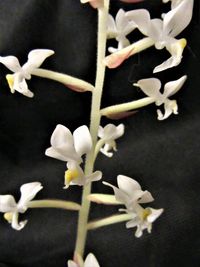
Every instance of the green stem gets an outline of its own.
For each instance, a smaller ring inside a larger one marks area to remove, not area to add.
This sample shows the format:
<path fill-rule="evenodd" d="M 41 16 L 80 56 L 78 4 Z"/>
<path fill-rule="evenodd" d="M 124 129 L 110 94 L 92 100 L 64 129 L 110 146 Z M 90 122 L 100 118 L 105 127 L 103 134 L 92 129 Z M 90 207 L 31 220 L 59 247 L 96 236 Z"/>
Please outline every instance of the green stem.
<path fill-rule="evenodd" d="M 102 94 L 105 75 L 105 66 L 103 63 L 103 59 L 105 58 L 106 48 L 106 40 L 107 20 L 109 8 L 109 0 L 104 0 L 104 7 L 98 9 L 98 33 L 97 66 L 97 73 L 96 77 L 95 88 L 92 95 L 91 117 L 90 126 L 90 131 L 92 138 L 93 143 L 93 147 L 95 147 L 97 140 L 98 129 L 100 124 L 100 117 L 101 119 L 100 110 L 101 100 Z M 82 207 L 79 213 L 77 236 L 75 251 L 75 256 L 79 255 L 83 257 L 86 240 L 87 234 L 87 226 L 88 218 L 90 207 L 90 202 L 87 198 L 91 191 L 91 184 L 84 186 L 82 196 Z M 86 159 L 85 170 L 85 175 L 91 174 L 93 172 L 94 162 L 94 149 L 87 155 Z"/>
<path fill-rule="evenodd" d="M 80 210 L 81 206 L 78 204 L 74 202 L 69 201 L 57 200 L 50 200 L 46 199 L 48 200 L 40 200 L 30 201 L 28 205 L 28 208 L 56 208 L 68 210 Z"/>
<path fill-rule="evenodd" d="M 50 70 L 42 69 L 34 69 L 31 74 L 39 77 L 46 78 L 59 82 L 67 86 L 77 88 L 74 90 L 81 91 L 92 91 L 94 90 L 94 86 L 91 84 L 87 82 L 77 78 L 62 73 L 56 72 Z"/>
<path fill-rule="evenodd" d="M 108 116 L 110 115 L 119 113 L 128 111 L 133 110 L 146 106 L 155 102 L 155 99 L 154 99 L 150 97 L 146 97 L 135 101 L 133 101 L 126 103 L 110 106 L 106 108 L 101 109 L 101 111 L 100 111 L 102 116 Z"/>
<path fill-rule="evenodd" d="M 105 218 L 101 219 L 91 222 L 88 223 L 87 228 L 89 230 L 95 229 L 105 226 L 113 224 L 122 222 L 131 220 L 133 217 L 133 215 L 129 214 L 122 214 L 118 215 L 119 214 L 115 215 Z"/>

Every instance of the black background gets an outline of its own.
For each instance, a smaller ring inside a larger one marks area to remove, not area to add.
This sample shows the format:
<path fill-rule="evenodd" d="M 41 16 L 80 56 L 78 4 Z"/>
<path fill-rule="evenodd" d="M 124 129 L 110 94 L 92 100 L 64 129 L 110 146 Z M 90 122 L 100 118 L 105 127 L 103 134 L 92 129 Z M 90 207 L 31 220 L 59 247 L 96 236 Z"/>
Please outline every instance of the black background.
<path fill-rule="evenodd" d="M 165 208 L 165 213 L 154 223 L 152 234 L 145 233 L 139 240 L 134 237 L 134 229 L 126 229 L 124 223 L 90 232 L 88 236 L 86 252 L 94 252 L 102 267 L 143 267 L 200 266 L 199 259 L 200 248 L 199 233 L 200 218 L 199 145 L 200 128 L 199 123 L 200 86 L 199 15 L 199 1 L 195 0 L 194 17 L 189 27 L 179 37 L 186 37 L 188 41 L 183 60 L 180 66 L 156 75 L 163 83 L 180 78 L 184 74 L 188 74 L 188 79 L 182 90 L 174 98 L 178 100 L 180 114 L 162 122 L 156 120 L 156 109 L 154 105 L 145 108 L 132 117 L 124 120 L 126 131 L 124 137 L 118 141 L 118 151 L 111 160 L 100 154 L 95 168 L 102 170 L 106 181 L 116 184 L 116 175 L 123 174 L 132 177 L 140 182 L 143 188 L 151 191 L 155 199 L 154 208 Z M 39 181 L 45 186 L 36 198 L 58 198 L 79 201 L 81 191 L 79 187 L 71 187 L 66 192 L 62 189 L 65 163 L 45 156 L 44 151 L 48 147 L 51 134 L 58 123 L 62 124 L 73 130 L 83 124 L 89 124 L 91 93 L 75 93 L 62 85 L 49 80 L 32 77 L 28 84 L 35 94 L 34 98 L 30 99 L 19 94 L 12 95 L 9 91 L 5 77 L 8 71 L 5 67 L 0 66 L 0 195 L 9 193 L 19 198 L 19 188 L 24 182 Z M 81 5 L 78 0 L 1 0 L 0 5 L 0 52 L 1 56 L 16 55 L 22 63 L 26 62 L 28 51 L 37 48 L 47 48 L 55 50 L 55 55 L 45 61 L 42 67 L 66 73 L 94 83 L 96 55 L 96 28 L 97 20 L 96 11 L 88 5 Z M 75 240 L 77 213 L 58 210 L 29 210 L 22 218 L 28 218 L 28 225 L 20 232 L 14 231 L 4 220 L 2 215 L 0 219 L 0 267 L 16 266 L 23 267 L 65 267 L 68 259 L 72 257 Z M 107 70 L 102 107 L 143 97 L 142 93 L 131 85 L 139 79 L 152 77 L 152 69 L 168 57 L 168 52 L 152 48 L 126 61 L 119 69 Z M 119 8 L 129 9 L 144 7 L 150 11 L 153 17 L 159 17 L 161 13 L 169 9 L 170 5 L 164 5 L 158 0 L 150 0 L 134 5 L 122 3 L 112 0 L 111 13 L 115 15 Z M 92 205 L 91 218 L 100 218 L 117 212 L 118 208 Z M 100 182 L 94 184 L 94 192 L 113 192 Z M 141 37 L 136 31 L 129 36 L 132 41 Z M 103 119 L 102 126 L 111 121 Z"/>

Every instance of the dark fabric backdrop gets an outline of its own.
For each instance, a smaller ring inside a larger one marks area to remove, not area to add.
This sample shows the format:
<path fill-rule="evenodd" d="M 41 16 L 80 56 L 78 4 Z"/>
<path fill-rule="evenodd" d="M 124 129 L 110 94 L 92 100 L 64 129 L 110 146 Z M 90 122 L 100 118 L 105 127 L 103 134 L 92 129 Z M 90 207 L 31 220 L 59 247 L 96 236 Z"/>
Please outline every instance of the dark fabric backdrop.
<path fill-rule="evenodd" d="M 145 267 L 200 266 L 200 243 L 199 239 L 200 211 L 199 139 L 200 131 L 199 120 L 200 76 L 199 1 L 195 0 L 194 16 L 191 25 L 179 36 L 187 38 L 188 42 L 181 65 L 154 76 L 165 82 L 177 79 L 187 73 L 188 79 L 183 88 L 175 97 L 178 101 L 180 114 L 162 122 L 157 121 L 155 105 L 144 108 L 134 116 L 123 121 L 126 128 L 125 136 L 118 141 L 118 151 L 111 160 L 100 154 L 96 164 L 96 169 L 102 169 L 105 180 L 116 184 L 116 175 L 122 174 L 132 177 L 139 181 L 144 189 L 150 190 L 155 198 L 154 208 L 165 208 L 165 213 L 154 223 L 152 234 L 145 233 L 139 240 L 134 237 L 135 229 L 126 229 L 124 223 L 115 225 L 90 232 L 88 236 L 86 252 L 94 252 L 102 267 Z M 9 91 L 5 77 L 8 71 L 2 64 L 0 70 L 0 194 L 13 194 L 17 199 L 20 195 L 19 188 L 24 182 L 39 181 L 45 186 L 36 198 L 58 198 L 79 201 L 81 191 L 80 187 L 71 187 L 66 192 L 62 189 L 65 163 L 45 156 L 44 151 L 49 145 L 50 136 L 58 122 L 73 130 L 83 124 L 89 124 L 89 117 L 91 97 L 90 93 L 78 94 L 55 82 L 34 77 L 28 83 L 36 96 L 31 100 L 17 93 L 13 96 Z M 13 55 L 18 57 L 21 63 L 25 62 L 29 51 L 36 48 L 47 48 L 55 50 L 55 55 L 45 61 L 43 67 L 73 75 L 93 83 L 95 78 L 96 46 L 96 28 L 97 20 L 96 11 L 88 5 L 81 5 L 78 0 L 1 0 L 0 5 L 0 56 Z M 68 259 L 72 257 L 75 240 L 77 213 L 52 210 L 29 210 L 21 218 L 28 218 L 29 222 L 22 232 L 14 231 L 0 216 L 0 267 L 65 267 Z M 168 53 L 151 48 L 125 62 L 119 69 L 107 70 L 105 87 L 102 106 L 125 102 L 143 97 L 142 93 L 131 85 L 139 79 L 152 77 L 152 68 L 168 58 Z M 112 1 L 111 12 L 114 16 L 119 8 L 130 9 L 144 7 L 150 11 L 153 17 L 159 17 L 161 13 L 169 9 L 169 5 L 162 5 L 161 0 L 149 0 L 136 5 L 123 4 L 117 1 Z M 91 218 L 99 218 L 116 212 L 118 208 L 92 205 Z M 112 193 L 110 189 L 100 183 L 94 183 L 94 192 Z M 140 37 L 139 33 L 129 35 L 132 41 Z M 102 125 L 111 121 L 104 119 Z"/>

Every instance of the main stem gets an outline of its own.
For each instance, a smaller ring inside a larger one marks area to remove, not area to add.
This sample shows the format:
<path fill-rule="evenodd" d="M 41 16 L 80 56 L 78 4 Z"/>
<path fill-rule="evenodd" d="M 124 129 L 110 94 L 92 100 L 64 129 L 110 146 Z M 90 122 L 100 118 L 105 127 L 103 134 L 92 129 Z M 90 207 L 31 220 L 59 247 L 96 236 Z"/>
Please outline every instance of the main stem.
<path fill-rule="evenodd" d="M 109 8 L 109 0 L 104 0 L 104 7 L 98 9 L 98 35 L 97 58 L 97 71 L 96 78 L 95 87 L 92 94 L 91 117 L 90 126 L 90 131 L 92 138 L 94 148 L 96 146 L 98 130 L 100 123 L 101 116 L 100 112 L 101 100 L 104 82 L 105 72 L 105 66 L 103 63 L 103 59 L 105 58 L 106 48 L 106 43 L 107 35 L 106 37 L 107 27 L 107 20 Z M 75 250 L 75 254 L 74 256 L 78 255 L 83 257 L 86 240 L 87 234 L 87 226 L 88 218 L 90 207 L 90 202 L 87 198 L 91 191 L 91 184 L 84 186 L 82 196 L 82 205 L 79 214 L 78 224 L 76 245 Z M 94 149 L 87 155 L 86 159 L 85 170 L 85 175 L 89 175 L 93 172 L 94 162 Z"/>

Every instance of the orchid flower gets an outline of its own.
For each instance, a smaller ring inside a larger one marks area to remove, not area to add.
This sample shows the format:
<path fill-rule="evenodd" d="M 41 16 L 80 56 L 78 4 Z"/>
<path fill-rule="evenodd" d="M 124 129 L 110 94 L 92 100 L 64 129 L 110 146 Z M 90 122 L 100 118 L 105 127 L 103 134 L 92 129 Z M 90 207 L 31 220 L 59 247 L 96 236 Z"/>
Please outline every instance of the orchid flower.
<path fill-rule="evenodd" d="M 151 233 L 152 227 L 152 223 L 162 214 L 164 210 L 162 209 L 155 209 L 147 207 L 145 209 L 138 205 L 135 207 L 136 213 L 131 214 L 133 215 L 133 219 L 126 223 L 126 228 L 130 228 L 137 227 L 137 229 L 135 233 L 135 236 L 138 238 L 142 236 L 144 230 L 147 229 L 147 233 Z M 127 210 L 126 211 L 127 213 L 131 213 Z"/>
<path fill-rule="evenodd" d="M 100 266 L 95 256 L 91 253 L 86 257 L 84 264 L 83 262 L 83 266 L 84 267 L 96 267 L 100 267 Z M 82 267 L 82 266 L 81 266 L 74 261 L 70 260 L 68 262 L 68 267 Z"/>
<path fill-rule="evenodd" d="M 152 223 L 160 216 L 163 211 L 163 209 L 156 210 L 152 208 L 143 208 L 140 204 L 144 203 L 148 203 L 154 201 L 154 200 L 150 192 L 142 190 L 138 182 L 129 177 L 122 175 L 118 175 L 117 179 L 118 187 L 116 187 L 106 182 L 103 182 L 104 184 L 113 188 L 115 195 L 116 200 L 126 206 L 126 209 L 120 209 L 120 211 L 126 212 L 132 216 L 132 219 L 126 224 L 126 228 L 137 227 L 135 235 L 137 237 L 141 237 L 144 229 L 148 229 L 147 230 L 150 234 L 152 227 Z"/>
<path fill-rule="evenodd" d="M 161 83 L 159 79 L 153 78 L 139 80 L 136 84 L 133 84 L 138 87 L 148 96 L 154 99 L 155 101 L 156 106 L 161 106 L 163 103 L 165 112 L 163 115 L 160 109 L 157 110 L 158 118 L 158 120 L 163 120 L 168 118 L 172 113 L 176 115 L 178 114 L 178 106 L 176 100 L 170 100 L 169 97 L 170 97 L 176 93 L 181 89 L 187 78 L 186 74 L 185 76 L 180 77 L 180 79 L 166 83 L 164 87 L 164 91 L 162 94 L 160 91 L 161 87 Z"/>
<path fill-rule="evenodd" d="M 178 39 L 174 38 L 181 33 L 188 25 L 190 22 L 192 17 L 194 0 L 184 0 L 177 2 L 173 2 L 173 9 L 169 12 L 165 14 L 163 20 L 159 19 L 150 19 L 148 24 L 145 19 L 144 23 L 141 19 L 138 23 L 138 28 L 142 33 L 151 38 L 154 42 L 156 49 L 163 49 L 165 46 L 171 55 L 171 57 L 167 60 L 155 68 L 154 69 L 153 73 L 159 72 L 178 65 L 181 61 L 183 51 L 187 43 L 185 39 L 176 40 Z M 130 11 L 126 13 L 127 18 L 134 23 L 135 21 L 135 11 Z"/>
<path fill-rule="evenodd" d="M 37 182 L 33 182 L 31 183 L 27 183 L 23 185 L 20 187 L 21 195 L 20 199 L 17 204 L 12 195 L 0 195 L 0 212 L 4 213 L 4 218 L 11 224 L 12 228 L 16 230 L 20 230 L 23 229 L 27 222 L 27 220 L 19 222 L 18 223 L 18 219 L 19 213 L 23 213 L 28 209 L 28 205 L 29 203 L 43 187 L 42 188 L 41 183 Z"/>
<path fill-rule="evenodd" d="M 123 48 L 131 44 L 130 43 L 126 36 L 136 28 L 134 24 L 129 22 L 126 16 L 126 12 L 122 9 L 120 9 L 117 14 L 115 20 L 114 19 L 111 15 L 109 15 L 108 20 L 108 25 L 107 34 L 109 39 L 114 38 L 118 41 L 118 48 L 109 47 L 108 49 L 110 53 L 112 53 L 122 49 Z"/>
<path fill-rule="evenodd" d="M 99 171 L 94 172 L 90 175 L 85 176 L 81 167 L 79 166 L 82 161 L 82 155 L 89 153 L 92 148 L 92 141 L 90 133 L 88 127 L 84 125 L 78 128 L 74 131 L 73 136 L 69 129 L 62 125 L 57 125 L 51 137 L 51 147 L 46 150 L 45 154 L 48 156 L 67 162 L 67 166 L 68 170 L 65 173 L 65 188 L 67 188 L 71 185 L 84 185 L 90 182 L 100 180 L 103 174 Z"/>
<path fill-rule="evenodd" d="M 4 64 L 7 68 L 13 72 L 15 74 L 10 74 L 6 75 L 6 78 L 8 82 L 11 92 L 12 94 L 16 91 L 28 97 L 33 97 L 34 95 L 29 89 L 27 83 L 26 84 L 26 79 L 30 80 L 31 79 L 31 75 L 34 70 L 40 67 L 40 66 L 46 58 L 54 54 L 54 51 L 46 49 L 36 49 L 31 51 L 28 55 L 28 60 L 22 67 L 20 64 L 18 60 L 15 56 L 12 56 L 0 57 L 0 63 Z"/>
<path fill-rule="evenodd" d="M 104 0 L 80 0 L 82 4 L 89 3 L 90 3 L 90 5 L 94 8 L 99 8 L 103 6 L 104 2 Z"/>
<path fill-rule="evenodd" d="M 114 191 L 116 200 L 121 203 L 122 203 L 126 206 L 128 210 L 134 211 L 134 208 L 136 204 L 141 203 L 148 203 L 154 201 L 153 197 L 149 191 L 143 191 L 140 186 L 138 182 L 131 178 L 123 175 L 118 175 L 117 177 L 117 181 L 118 187 L 111 185 L 110 183 L 104 182 L 102 183 L 104 184 L 111 187 Z"/>
<path fill-rule="evenodd" d="M 124 125 L 122 124 L 116 126 L 112 124 L 109 124 L 104 127 L 104 128 L 101 126 L 99 126 L 98 135 L 104 143 L 105 144 L 103 148 L 100 149 L 101 152 L 105 155 L 109 157 L 113 157 L 113 153 L 108 151 L 112 150 L 117 151 L 116 144 L 115 140 L 122 136 L 124 133 Z"/>

